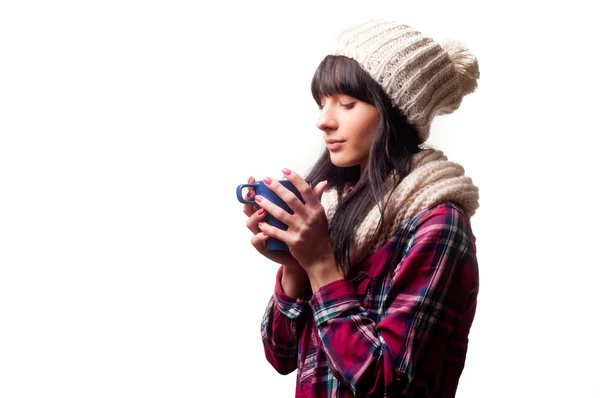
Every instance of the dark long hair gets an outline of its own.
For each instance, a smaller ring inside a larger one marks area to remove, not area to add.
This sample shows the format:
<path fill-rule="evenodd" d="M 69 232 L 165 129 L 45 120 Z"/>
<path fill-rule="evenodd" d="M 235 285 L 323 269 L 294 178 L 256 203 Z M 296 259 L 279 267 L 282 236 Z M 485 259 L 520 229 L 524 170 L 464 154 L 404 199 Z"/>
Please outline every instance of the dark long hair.
<path fill-rule="evenodd" d="M 348 167 L 337 167 L 331 161 L 329 152 L 326 148 L 305 179 L 312 180 L 313 186 L 324 180 L 328 181 L 327 188 L 336 187 L 339 191 L 348 183 L 356 184 L 354 189 L 339 202 L 336 213 L 328 225 L 337 266 L 348 276 L 350 269 L 350 248 L 353 236 L 353 230 L 363 215 L 376 203 L 380 203 L 385 195 L 384 183 L 389 174 L 395 171 L 398 177 L 394 182 L 397 186 L 410 171 L 411 157 L 421 150 L 422 141 L 419 137 L 417 131 L 408 121 L 404 114 L 392 104 L 391 100 L 381 87 L 355 60 L 342 56 L 327 55 L 317 68 L 312 80 L 311 89 L 314 100 L 320 105 L 322 96 L 330 96 L 336 94 L 344 94 L 375 106 L 381 115 L 378 128 L 371 144 L 367 166 L 361 178 L 360 165 Z M 379 206 L 382 217 L 376 233 L 380 233 L 383 226 L 383 216 L 387 202 Z"/>

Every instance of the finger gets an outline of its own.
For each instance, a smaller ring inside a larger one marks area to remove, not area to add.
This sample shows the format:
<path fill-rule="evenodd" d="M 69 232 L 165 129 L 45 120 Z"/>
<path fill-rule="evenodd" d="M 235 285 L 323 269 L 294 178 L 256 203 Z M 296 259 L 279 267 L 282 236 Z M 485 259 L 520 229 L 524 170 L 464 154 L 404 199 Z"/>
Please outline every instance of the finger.
<path fill-rule="evenodd" d="M 246 194 L 246 198 L 250 198 L 253 193 L 254 193 L 254 188 L 250 187 L 247 187 L 248 191 Z M 248 184 L 254 184 L 255 182 L 255 180 L 253 176 L 250 176 L 248 179 Z"/>
<path fill-rule="evenodd" d="M 265 222 L 258 222 L 258 226 L 262 232 L 269 236 L 280 240 L 287 244 L 289 239 L 289 233 L 286 231 L 280 229 Z"/>
<path fill-rule="evenodd" d="M 251 244 L 260 252 L 264 251 L 266 250 L 265 243 L 270 237 L 267 235 L 261 232 L 258 233 L 252 236 L 251 240 Z"/>
<path fill-rule="evenodd" d="M 315 195 L 319 201 L 320 203 L 322 196 L 322 195 L 325 190 L 327 186 L 327 180 L 326 180 L 319 182 L 313 191 L 314 191 Z"/>
<path fill-rule="evenodd" d="M 257 223 L 260 221 L 265 217 L 267 213 L 264 209 L 259 209 L 259 210 L 255 212 L 250 216 L 248 218 L 246 221 L 246 225 L 250 231 L 254 234 L 260 233 L 262 231 L 258 228 Z"/>
<path fill-rule="evenodd" d="M 251 217 L 256 211 L 256 205 L 252 204 L 244 204 L 243 207 L 243 211 L 246 216 Z"/>
<path fill-rule="evenodd" d="M 261 195 L 258 195 L 254 198 L 259 206 L 264 209 L 275 218 L 280 221 L 288 225 L 292 225 L 293 221 L 293 216 L 285 210 L 277 205 L 276 205 Z M 281 187 L 285 190 L 289 191 L 285 187 Z M 294 194 L 290 192 L 290 194 Z"/>
<path fill-rule="evenodd" d="M 284 177 L 291 182 L 299 192 L 307 205 L 311 206 L 319 202 L 313 191 L 313 188 L 299 175 L 295 172 L 291 170 L 285 168 L 283 169 Z M 301 203 L 300 201 L 297 202 Z"/>
<path fill-rule="evenodd" d="M 296 195 L 290 190 L 284 186 L 278 181 L 269 177 L 265 177 L 264 181 L 266 186 L 272 191 L 280 198 L 284 201 L 294 214 L 299 214 L 303 216 L 306 212 L 304 205 Z M 271 210 L 269 212 L 275 216 L 275 213 L 271 213 Z"/>

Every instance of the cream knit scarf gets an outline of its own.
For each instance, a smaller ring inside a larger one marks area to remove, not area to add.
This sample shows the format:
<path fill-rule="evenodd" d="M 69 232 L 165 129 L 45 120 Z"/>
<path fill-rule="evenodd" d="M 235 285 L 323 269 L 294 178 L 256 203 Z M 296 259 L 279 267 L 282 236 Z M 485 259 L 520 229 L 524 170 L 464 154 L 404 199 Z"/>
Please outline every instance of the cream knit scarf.
<path fill-rule="evenodd" d="M 413 156 L 411 171 L 393 191 L 393 174 L 385 182 L 386 192 L 383 203 L 391 196 L 384 214 L 384 223 L 382 233 L 378 238 L 375 234 L 381 216 L 379 207 L 374 204 L 364 217 L 355 228 L 351 250 L 352 265 L 356 264 L 372 254 L 394 235 L 396 231 L 421 211 L 446 201 L 452 201 L 461 206 L 469 217 L 473 215 L 478 207 L 478 189 L 472 182 L 471 178 L 464 175 L 464 169 L 461 165 L 449 161 L 442 151 L 431 149 L 427 149 Z M 340 197 L 337 188 L 332 188 L 325 191 L 322 196 L 321 201 L 330 222 L 335 213 Z M 347 195 L 347 189 L 344 189 L 343 196 Z"/>

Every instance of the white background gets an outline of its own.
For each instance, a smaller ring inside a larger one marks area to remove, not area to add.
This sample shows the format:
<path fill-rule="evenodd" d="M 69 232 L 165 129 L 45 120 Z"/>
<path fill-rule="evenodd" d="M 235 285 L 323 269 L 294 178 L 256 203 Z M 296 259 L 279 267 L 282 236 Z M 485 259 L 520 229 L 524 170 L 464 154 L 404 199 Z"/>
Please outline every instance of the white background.
<path fill-rule="evenodd" d="M 481 76 L 479 90 L 466 98 L 457 113 L 435 119 L 430 143 L 461 164 L 480 188 L 481 206 L 472 220 L 479 251 L 481 291 L 466 364 L 457 397 L 600 397 L 600 328 L 598 304 L 598 182 L 598 27 L 594 12 L 582 2 L 459 2 L 349 1 L 255 2 L 121 1 L 3 1 L 0 5 L 0 397 L 292 397 L 296 375 L 281 376 L 265 361 L 260 338 L 260 321 L 273 287 L 277 266 L 254 252 L 234 190 L 251 175 L 279 177 L 284 166 L 305 174 L 324 146 L 315 123 L 319 111 L 310 94 L 310 80 L 330 41 L 344 26 L 380 16 L 407 23 L 440 41 L 447 37 L 464 41 L 480 60 Z"/>

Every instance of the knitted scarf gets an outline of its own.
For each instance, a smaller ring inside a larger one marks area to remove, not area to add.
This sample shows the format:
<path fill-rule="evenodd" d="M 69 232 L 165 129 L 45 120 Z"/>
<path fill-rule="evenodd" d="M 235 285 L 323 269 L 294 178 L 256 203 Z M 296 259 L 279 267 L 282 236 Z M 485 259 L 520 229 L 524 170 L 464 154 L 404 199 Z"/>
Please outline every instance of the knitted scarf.
<path fill-rule="evenodd" d="M 381 217 L 379 208 L 375 203 L 355 227 L 351 249 L 352 266 L 365 259 L 372 254 L 394 235 L 400 227 L 404 226 L 410 219 L 422 211 L 446 201 L 454 202 L 463 208 L 470 218 L 474 214 L 479 205 L 478 201 L 479 197 L 478 189 L 472 182 L 471 178 L 464 175 L 464 167 L 448 160 L 441 150 L 427 149 L 414 155 L 412 161 L 412 167 L 410 172 L 394 190 L 394 174 L 390 175 L 385 182 L 385 195 L 382 204 L 389 198 L 390 199 L 385 209 L 382 233 L 376 237 L 377 227 Z M 336 187 L 325 190 L 320 201 L 330 222 L 341 198 L 348 194 L 347 186 L 341 193 Z"/>

